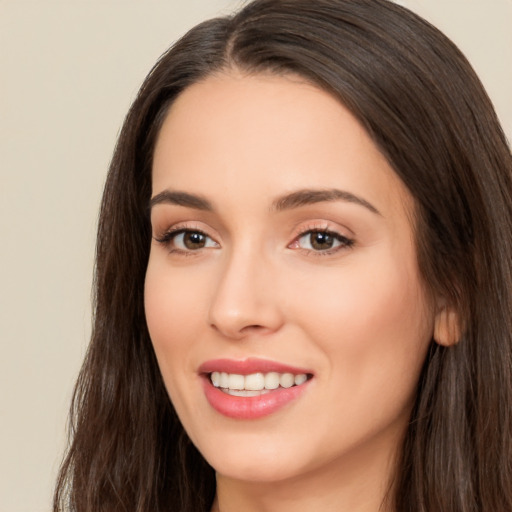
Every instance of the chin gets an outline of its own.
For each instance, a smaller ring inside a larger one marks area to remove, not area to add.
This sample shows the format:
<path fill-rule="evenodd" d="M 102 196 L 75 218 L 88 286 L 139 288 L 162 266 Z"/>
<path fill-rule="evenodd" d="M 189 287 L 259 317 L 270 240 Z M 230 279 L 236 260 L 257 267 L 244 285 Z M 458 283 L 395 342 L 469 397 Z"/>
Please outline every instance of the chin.
<path fill-rule="evenodd" d="M 218 475 L 235 480 L 254 483 L 274 483 L 291 479 L 295 476 L 300 473 L 299 469 L 275 460 L 267 460 L 263 462 L 258 461 L 236 460 L 222 461 L 213 461 L 213 467 Z"/>
<path fill-rule="evenodd" d="M 217 473 L 227 478 L 256 483 L 275 482 L 289 479 L 301 473 L 306 464 L 298 458 L 299 450 L 292 447 L 284 447 L 283 442 L 262 444 L 263 434 L 260 434 L 259 444 L 251 449 L 248 444 L 241 445 L 236 442 L 230 443 L 215 443 L 223 449 L 218 450 L 212 447 L 200 447 L 201 452 L 207 461 Z"/>

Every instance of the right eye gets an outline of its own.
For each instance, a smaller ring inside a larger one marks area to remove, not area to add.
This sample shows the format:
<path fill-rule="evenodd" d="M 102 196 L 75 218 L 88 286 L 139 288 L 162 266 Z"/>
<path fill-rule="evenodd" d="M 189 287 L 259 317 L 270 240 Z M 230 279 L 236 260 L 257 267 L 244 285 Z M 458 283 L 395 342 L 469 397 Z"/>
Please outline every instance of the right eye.
<path fill-rule="evenodd" d="M 214 248 L 219 246 L 219 244 L 206 234 L 200 230 L 184 229 L 177 229 L 166 232 L 161 238 L 155 239 L 160 243 L 169 247 L 171 251 L 185 252 L 196 251 L 205 248 Z"/>

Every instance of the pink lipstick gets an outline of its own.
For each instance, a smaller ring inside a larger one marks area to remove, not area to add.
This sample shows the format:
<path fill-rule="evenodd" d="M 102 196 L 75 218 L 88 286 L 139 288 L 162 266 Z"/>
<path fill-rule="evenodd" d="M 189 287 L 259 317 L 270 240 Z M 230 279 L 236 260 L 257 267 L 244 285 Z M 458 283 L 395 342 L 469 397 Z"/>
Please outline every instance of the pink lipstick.
<path fill-rule="evenodd" d="M 202 378 L 205 395 L 210 405 L 218 412 L 228 417 L 238 419 L 255 419 L 272 414 L 301 396 L 307 389 L 313 375 L 310 370 L 263 359 L 250 358 L 243 360 L 223 359 L 211 360 L 204 363 L 199 367 L 199 372 Z"/>

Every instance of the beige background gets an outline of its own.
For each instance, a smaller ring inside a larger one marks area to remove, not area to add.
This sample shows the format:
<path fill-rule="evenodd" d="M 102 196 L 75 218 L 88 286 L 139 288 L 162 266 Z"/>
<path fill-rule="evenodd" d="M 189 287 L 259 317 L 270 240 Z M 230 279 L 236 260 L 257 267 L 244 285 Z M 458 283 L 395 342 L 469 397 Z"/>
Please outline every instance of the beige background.
<path fill-rule="evenodd" d="M 241 3 L 237 0 L 32 0 L 0 0 L 0 235 L 0 330 L 1 334 L 0 383 L 0 512 L 49 512 L 53 483 L 65 442 L 65 423 L 71 391 L 90 332 L 90 293 L 97 212 L 105 172 L 122 119 L 141 82 L 159 55 L 182 33 L 198 21 L 228 11 Z M 399 2 L 426 16 L 455 40 L 471 60 L 487 87 L 510 139 L 512 127 L 512 0 L 408 0 Z"/>

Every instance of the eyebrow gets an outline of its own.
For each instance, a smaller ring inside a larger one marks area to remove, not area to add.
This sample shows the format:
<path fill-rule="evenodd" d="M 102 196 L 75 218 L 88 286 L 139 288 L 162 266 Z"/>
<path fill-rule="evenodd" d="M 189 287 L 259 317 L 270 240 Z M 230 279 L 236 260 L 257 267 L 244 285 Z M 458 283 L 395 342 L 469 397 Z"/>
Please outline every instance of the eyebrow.
<path fill-rule="evenodd" d="M 281 211 L 296 208 L 321 202 L 343 201 L 356 204 L 364 207 L 373 213 L 381 215 L 377 208 L 364 199 L 349 192 L 337 189 L 303 189 L 283 196 L 275 200 L 272 205 L 272 209 L 276 211 Z"/>
<path fill-rule="evenodd" d="M 159 204 L 169 204 L 207 211 L 212 211 L 213 208 L 210 202 L 205 198 L 197 195 L 179 191 L 164 190 L 155 196 L 150 200 L 149 207 L 150 209 Z"/>
<path fill-rule="evenodd" d="M 273 201 L 271 210 L 279 212 L 292 209 L 323 202 L 343 201 L 359 205 L 364 207 L 373 213 L 381 215 L 379 211 L 370 203 L 364 199 L 349 192 L 337 189 L 302 189 L 282 196 Z M 170 204 L 205 211 L 213 211 L 213 206 L 207 199 L 201 196 L 181 191 L 164 190 L 151 199 L 149 205 L 150 209 L 159 204 Z"/>

